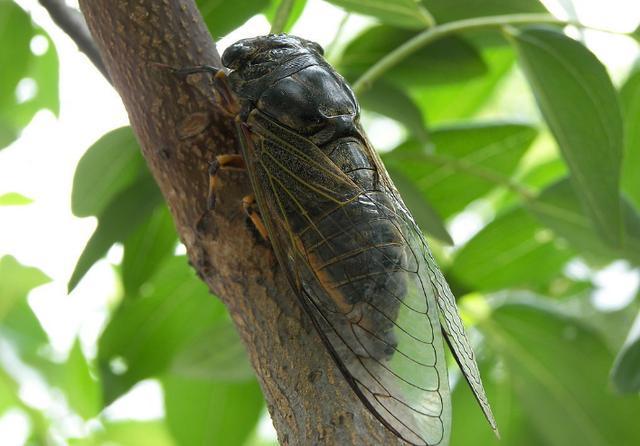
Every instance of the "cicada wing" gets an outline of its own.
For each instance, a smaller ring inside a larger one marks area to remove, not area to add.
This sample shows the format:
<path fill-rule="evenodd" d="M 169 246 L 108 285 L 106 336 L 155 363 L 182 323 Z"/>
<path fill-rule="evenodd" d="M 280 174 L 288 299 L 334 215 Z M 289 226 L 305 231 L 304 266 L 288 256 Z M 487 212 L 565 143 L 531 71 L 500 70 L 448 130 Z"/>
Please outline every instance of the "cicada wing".
<path fill-rule="evenodd" d="M 392 431 L 410 444 L 428 446 L 447 444 L 450 431 L 450 397 L 443 342 L 435 295 L 428 271 L 429 266 L 421 245 L 417 244 L 413 222 L 396 209 L 383 191 L 363 192 L 316 147 L 307 140 L 284 129 L 265 129 L 267 124 L 254 121 L 251 132 L 245 132 L 243 145 L 251 179 L 274 250 L 304 308 L 311 318 L 328 350 L 354 391 L 373 414 Z"/>
<path fill-rule="evenodd" d="M 468 338 L 462 321 L 457 308 L 455 299 L 448 284 L 436 264 L 430 251 L 425 242 L 425 251 L 428 255 L 427 262 L 433 266 L 431 273 L 433 286 L 436 292 L 436 298 L 441 318 L 442 330 L 452 353 L 492 429 L 499 438 L 498 428 L 489 402 L 487 398 L 478 368 L 473 349 Z"/>
<path fill-rule="evenodd" d="M 450 400 L 447 370 L 436 304 L 426 274 L 421 272 L 427 267 L 420 253 L 409 244 L 408 228 L 394 211 L 380 207 L 380 211 L 405 241 L 400 249 L 403 255 L 397 256 L 399 250 L 385 252 L 382 244 L 375 244 L 359 235 L 366 232 L 356 223 L 342 226 L 339 237 L 358 239 L 367 250 L 363 251 L 373 263 L 392 261 L 385 266 L 389 278 L 384 285 L 373 277 L 357 276 L 339 284 L 343 288 L 347 286 L 375 289 L 375 295 L 365 302 L 360 301 L 344 308 L 344 302 L 352 291 L 345 290 L 346 297 L 341 303 L 331 296 L 334 283 L 329 283 L 308 267 L 302 269 L 305 296 L 311 305 L 311 313 L 338 360 L 346 370 L 347 376 L 355 390 L 375 415 L 407 442 L 416 445 L 447 445 L 450 431 Z M 300 259 L 304 265 L 312 264 L 308 256 Z M 366 194 L 359 199 L 365 202 L 370 201 Z M 370 251 L 376 251 L 382 255 L 373 255 Z M 343 219 L 336 215 L 337 220 L 344 223 Z M 379 269 L 372 265 L 371 270 Z"/>
<path fill-rule="evenodd" d="M 453 355 L 491 427 L 499 437 L 498 427 L 485 393 L 475 356 L 458 311 L 455 298 L 446 280 L 436 263 L 425 239 L 406 207 L 391 180 L 379 156 L 367 141 L 368 150 L 381 176 L 382 182 L 386 184 L 395 200 L 396 208 L 405 214 L 405 220 L 412 229 L 413 238 L 411 242 L 423 255 L 429 282 L 436 300 L 439 311 L 442 330 L 446 341 Z M 366 141 L 366 136 L 360 127 L 360 131 Z"/>

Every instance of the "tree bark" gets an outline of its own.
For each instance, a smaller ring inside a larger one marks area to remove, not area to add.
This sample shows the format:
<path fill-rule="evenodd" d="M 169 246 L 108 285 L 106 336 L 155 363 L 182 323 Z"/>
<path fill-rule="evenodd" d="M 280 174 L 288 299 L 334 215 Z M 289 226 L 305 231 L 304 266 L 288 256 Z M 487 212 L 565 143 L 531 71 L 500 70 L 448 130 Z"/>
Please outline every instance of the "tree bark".
<path fill-rule="evenodd" d="M 251 190 L 244 173 L 222 173 L 217 207 L 197 229 L 197 223 L 205 211 L 208 162 L 218 154 L 237 151 L 236 138 L 231 120 L 215 105 L 207 75 L 192 75 L 185 79 L 157 66 L 154 62 L 180 67 L 204 64 L 220 66 L 220 57 L 193 0 L 81 0 L 80 5 L 113 83 L 123 100 L 146 160 L 171 210 L 178 233 L 198 274 L 226 305 L 244 342 L 266 399 L 280 443 L 284 445 L 347 445 L 398 444 L 398 440 L 364 408 L 336 368 L 287 283 L 268 244 L 261 241 L 247 224 L 241 208 L 241 197 Z"/>

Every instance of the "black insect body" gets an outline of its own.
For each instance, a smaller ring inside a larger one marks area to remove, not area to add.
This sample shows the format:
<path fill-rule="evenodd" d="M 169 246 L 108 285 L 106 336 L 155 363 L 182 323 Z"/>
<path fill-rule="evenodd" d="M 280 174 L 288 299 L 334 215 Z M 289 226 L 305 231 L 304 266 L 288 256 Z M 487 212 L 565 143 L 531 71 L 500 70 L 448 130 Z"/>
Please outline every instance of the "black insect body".
<path fill-rule="evenodd" d="M 300 301 L 347 381 L 368 409 L 388 428 L 407 442 L 417 445 L 447 445 L 451 421 L 450 395 L 444 351 L 443 334 L 492 427 L 496 426 L 485 396 L 472 349 L 468 341 L 452 295 L 420 232 L 359 124 L 359 105 L 345 81 L 322 57 L 322 50 L 317 44 L 289 35 L 271 35 L 238 41 L 226 50 L 221 60 L 231 71 L 227 79 L 221 71 L 216 75 L 221 101 L 235 115 L 242 155 L 221 155 L 216 166 L 231 165 L 247 168 L 260 213 L 245 200 L 245 207 L 260 232 L 270 240 L 276 255 Z M 212 193 L 215 188 L 215 166 L 212 173 Z"/>

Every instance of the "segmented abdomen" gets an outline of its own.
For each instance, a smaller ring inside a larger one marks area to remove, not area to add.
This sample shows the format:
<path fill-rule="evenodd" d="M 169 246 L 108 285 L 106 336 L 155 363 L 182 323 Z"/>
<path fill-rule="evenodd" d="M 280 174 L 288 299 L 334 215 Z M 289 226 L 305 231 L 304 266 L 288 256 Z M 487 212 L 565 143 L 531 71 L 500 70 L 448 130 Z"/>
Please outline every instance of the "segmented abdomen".
<path fill-rule="evenodd" d="M 405 239 L 394 221 L 395 213 L 393 206 L 386 193 L 377 189 L 377 173 L 355 140 L 348 139 L 338 142 L 328 154 L 340 168 L 362 188 L 362 192 L 353 200 L 346 204 L 338 205 L 316 218 L 297 234 L 315 275 L 332 300 L 326 309 L 347 314 L 347 320 L 374 335 L 375 341 L 363 346 L 360 354 L 381 360 L 390 358 L 394 353 L 397 343 L 393 330 L 398 311 L 407 289 L 406 252 Z"/>

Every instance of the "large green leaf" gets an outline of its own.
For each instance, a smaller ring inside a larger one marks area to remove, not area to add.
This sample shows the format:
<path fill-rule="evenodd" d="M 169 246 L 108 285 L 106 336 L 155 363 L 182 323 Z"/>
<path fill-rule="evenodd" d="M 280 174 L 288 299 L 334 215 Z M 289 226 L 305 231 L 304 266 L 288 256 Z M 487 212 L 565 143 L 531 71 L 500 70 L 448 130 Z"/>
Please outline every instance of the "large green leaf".
<path fill-rule="evenodd" d="M 575 190 L 598 231 L 616 248 L 622 245 L 622 216 L 618 191 L 623 150 L 623 130 L 621 113 L 615 90 L 604 66 L 586 47 L 558 31 L 538 28 L 528 28 L 523 30 L 513 30 L 508 34 L 518 53 L 520 63 L 528 79 L 545 120 L 558 143 L 562 154 L 569 167 Z"/>
<path fill-rule="evenodd" d="M 432 14 L 438 23 L 464 19 L 468 18 L 498 15 L 522 13 L 538 13 L 546 11 L 543 5 L 537 0 L 485 0 L 481 1 L 475 0 L 422 0 L 422 2 Z"/>
<path fill-rule="evenodd" d="M 631 393 L 640 393 L 640 315 L 639 313 L 631 329 L 625 342 L 616 359 L 612 373 L 612 379 L 617 389 L 622 392 Z"/>
<path fill-rule="evenodd" d="M 435 148 L 435 153 L 430 153 L 424 145 L 410 141 L 382 156 L 385 164 L 399 171 L 412 181 L 423 193 L 426 199 L 437 211 L 441 217 L 446 218 L 461 210 L 472 201 L 483 196 L 500 184 L 506 184 L 529 146 L 535 138 L 537 132 L 531 127 L 520 124 L 499 123 L 464 125 L 439 129 L 432 132 L 431 140 Z"/>
<path fill-rule="evenodd" d="M 174 358 L 191 341 L 210 328 L 224 313 L 224 308 L 219 301 L 209 294 L 206 285 L 196 277 L 194 272 L 188 265 L 185 256 L 170 258 L 149 281 L 149 294 L 137 299 L 128 299 L 123 301 L 110 320 L 99 341 L 98 361 L 102 380 L 105 401 L 106 405 L 125 392 L 138 381 L 164 372 L 171 364 Z"/>
<path fill-rule="evenodd" d="M 396 26 L 413 29 L 423 29 L 432 25 L 432 19 L 426 9 L 422 6 L 418 0 L 396 0 L 392 1 L 386 0 L 326 0 L 349 11 L 372 16 L 385 23 Z"/>
<path fill-rule="evenodd" d="M 82 217 L 92 215 L 98 215 L 113 201 L 116 196 L 135 181 L 146 168 L 140 150 L 139 145 L 130 127 L 128 126 L 110 131 L 97 140 L 85 153 L 80 160 L 75 171 L 71 200 L 72 210 L 75 215 Z"/>
<path fill-rule="evenodd" d="M 535 428 L 543 444 L 550 446 L 563 446 L 574 444 L 594 446 L 633 445 L 640 436 L 640 424 L 628 422 L 634 419 L 640 409 L 640 401 L 636 398 L 621 398 L 614 395 L 608 387 L 608 375 L 613 356 L 601 339 L 579 321 L 536 304 L 507 304 L 499 307 L 489 317 L 479 324 L 488 345 L 503 359 L 519 404 L 525 411 L 527 419 Z"/>
<path fill-rule="evenodd" d="M 93 264 L 105 255 L 110 247 L 115 243 L 125 241 L 143 222 L 147 220 L 158 204 L 162 202 L 162 197 L 151 175 L 147 172 L 141 176 L 131 185 L 117 194 L 108 205 L 98 216 L 98 225 L 88 242 L 78 260 L 68 284 L 68 291 L 72 291 Z"/>
<path fill-rule="evenodd" d="M 171 370 L 174 375 L 190 379 L 235 382 L 251 380 L 255 375 L 248 360 L 245 349 L 231 321 L 227 318 L 222 318 L 207 329 L 189 341 L 174 358 L 171 365 Z"/>
<path fill-rule="evenodd" d="M 412 96 L 426 115 L 429 123 L 448 122 L 471 117 L 496 93 L 498 87 L 515 64 L 515 56 L 512 50 L 503 39 L 499 38 L 495 33 L 481 33 L 473 35 L 473 39 L 468 39 L 468 41 L 483 60 L 485 67 L 484 73 L 471 77 L 463 82 L 451 83 L 432 83 L 412 88 L 410 92 Z"/>
<path fill-rule="evenodd" d="M 482 291 L 491 291 L 506 288 L 525 288 L 536 289 L 561 275 L 562 268 L 573 255 L 572 251 L 556 241 L 551 231 L 541 228 L 539 223 L 522 208 L 515 208 L 499 216 L 471 239 L 457 254 L 450 272 L 472 289 Z"/>
<path fill-rule="evenodd" d="M 360 103 L 364 108 L 386 116 L 397 121 L 405 126 L 413 135 L 417 140 L 426 144 L 429 139 L 428 131 L 426 127 L 424 118 L 420 109 L 408 95 L 401 89 L 389 83 L 382 81 L 378 81 L 371 88 L 359 95 Z"/>
<path fill-rule="evenodd" d="M 124 254 L 122 264 L 122 278 L 126 296 L 131 297 L 136 296 L 141 285 L 148 281 L 160 266 L 173 252 L 177 243 L 177 233 L 167 206 L 159 205 L 153 212 L 147 221 L 140 225 L 137 230 L 124 242 Z"/>
<path fill-rule="evenodd" d="M 431 236 L 438 239 L 448 245 L 453 245 L 453 241 L 445 226 L 441 218 L 425 198 L 420 190 L 400 172 L 389 165 L 388 170 L 405 203 L 410 210 L 416 222 L 420 228 Z"/>
<path fill-rule="evenodd" d="M 460 37 L 449 37 L 437 41 L 432 44 L 417 51 L 405 59 L 384 75 L 384 79 L 395 82 L 400 87 L 436 84 L 449 84 L 479 76 L 486 72 L 487 67 L 475 47 Z M 338 71 L 351 82 L 380 59 L 414 36 L 416 33 L 387 26 L 381 25 L 367 29 L 348 44 L 343 53 L 337 67 Z"/>
<path fill-rule="evenodd" d="M 196 3 L 209 29 L 212 36 L 217 40 L 236 28 L 240 26 L 253 16 L 264 10 L 270 4 L 269 0 L 244 0 L 240 1 L 218 0 L 197 0 Z"/>
<path fill-rule="evenodd" d="M 169 375 L 162 379 L 165 396 L 165 407 L 167 423 L 178 444 L 183 446 L 202 445 L 220 446 L 233 445 L 242 445 L 255 428 L 264 404 L 264 400 L 256 380 L 240 383 L 193 380 Z"/>
<path fill-rule="evenodd" d="M 586 214 L 569 179 L 565 178 L 556 182 L 544 189 L 537 199 L 526 202 L 526 206 L 543 224 L 551 229 L 558 235 L 566 239 L 574 248 L 585 256 L 591 261 L 598 264 L 604 264 L 618 258 L 625 258 L 640 265 L 640 217 L 627 200 L 622 199 L 622 209 L 624 220 L 625 241 L 622 247 L 617 249 L 610 246 L 602 240 L 595 228 L 593 223 Z"/>
<path fill-rule="evenodd" d="M 640 69 L 635 69 L 620 90 L 620 96 L 625 122 L 625 150 L 621 184 L 622 189 L 632 201 L 638 210 L 640 207 L 640 125 L 637 124 L 640 122 Z"/>
<path fill-rule="evenodd" d="M 18 136 L 20 131 L 30 120 L 35 112 L 42 108 L 48 108 L 57 114 L 59 106 L 58 99 L 58 59 L 53 43 L 41 29 L 33 25 L 28 14 L 12 1 L 1 1 L 0 6 L 0 42 L 4 42 L 3 49 L 0 53 L 0 119 L 0 149 L 9 144 Z M 34 36 L 41 36 L 48 44 L 48 48 L 43 54 L 37 55 L 31 51 L 30 45 Z M 19 82 L 27 80 L 25 85 L 29 85 L 27 96 L 20 98 L 16 95 Z"/>
<path fill-rule="evenodd" d="M 479 361 L 480 372 L 483 380 L 484 387 L 500 430 L 500 438 L 496 437 L 493 431 L 488 427 L 485 419 L 480 414 L 477 402 L 464 382 L 458 382 L 452 393 L 453 420 L 451 446 L 539 446 L 544 443 L 529 421 L 529 417 L 520 402 L 510 376 L 502 362 L 497 360 L 493 355 Z"/>

